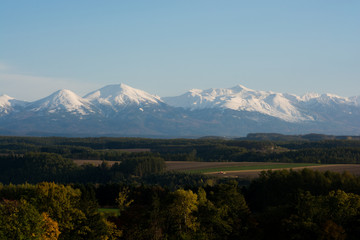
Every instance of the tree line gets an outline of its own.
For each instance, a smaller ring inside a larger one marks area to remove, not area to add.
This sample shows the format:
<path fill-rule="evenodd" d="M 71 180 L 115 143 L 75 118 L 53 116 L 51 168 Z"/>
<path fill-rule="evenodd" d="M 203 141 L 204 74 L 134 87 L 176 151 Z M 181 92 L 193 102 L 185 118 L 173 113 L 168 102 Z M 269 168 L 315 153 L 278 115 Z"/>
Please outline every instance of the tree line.
<path fill-rule="evenodd" d="M 313 163 L 360 163 L 360 140 L 332 140 L 310 141 L 272 141 L 209 139 L 153 139 L 131 138 L 66 138 L 44 137 L 40 138 L 30 137 L 0 137 L 0 155 L 20 155 L 30 153 L 50 153 L 57 154 L 64 158 L 77 159 L 116 161 L 123 161 L 127 159 L 146 157 L 152 158 L 156 158 L 160 157 L 166 161 L 230 161 L 234 162 L 253 161 L 280 162 Z"/>
<path fill-rule="evenodd" d="M 133 156 L 110 166 L 105 162 L 97 166 L 89 164 L 79 166 L 71 159 L 64 158 L 60 155 L 52 153 L 27 153 L 23 155 L 14 155 L 0 156 L 0 182 L 7 184 L 10 183 L 36 183 L 44 181 L 51 181 L 59 183 L 103 183 L 124 181 L 132 177 L 144 177 L 151 174 L 163 173 L 165 169 L 165 162 L 161 157 L 151 156 Z"/>

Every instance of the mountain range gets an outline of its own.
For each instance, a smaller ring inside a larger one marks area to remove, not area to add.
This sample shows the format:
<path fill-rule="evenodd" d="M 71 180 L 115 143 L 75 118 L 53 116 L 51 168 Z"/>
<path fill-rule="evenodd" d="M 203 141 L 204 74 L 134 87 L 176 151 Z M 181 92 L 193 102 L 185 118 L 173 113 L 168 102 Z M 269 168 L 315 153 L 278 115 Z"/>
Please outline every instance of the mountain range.
<path fill-rule="evenodd" d="M 188 137 L 211 136 L 243 136 L 252 132 L 295 134 L 317 133 L 339 135 L 360 135 L 360 96 L 352 97 L 343 97 L 332 94 L 319 94 L 313 93 L 300 96 L 292 94 L 253 90 L 240 85 L 229 88 L 217 88 L 204 90 L 193 89 L 179 96 L 167 97 L 162 98 L 124 84 L 109 85 L 80 97 L 72 91 L 64 89 L 55 92 L 49 96 L 33 102 L 29 102 L 18 100 L 6 95 L 0 96 L 0 135 L 63 136 L 127 136 L 150 137 Z"/>

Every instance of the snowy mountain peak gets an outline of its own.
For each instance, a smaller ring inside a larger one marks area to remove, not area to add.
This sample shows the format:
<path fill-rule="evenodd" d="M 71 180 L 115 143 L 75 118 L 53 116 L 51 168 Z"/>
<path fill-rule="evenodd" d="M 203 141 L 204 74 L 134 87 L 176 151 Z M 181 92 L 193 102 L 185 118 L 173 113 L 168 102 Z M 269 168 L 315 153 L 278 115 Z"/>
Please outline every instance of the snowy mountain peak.
<path fill-rule="evenodd" d="M 44 111 L 50 113 L 54 113 L 62 111 L 75 113 L 74 114 L 78 113 L 82 115 L 86 115 L 91 112 L 93 112 L 91 108 L 90 104 L 88 100 L 82 98 L 73 92 L 67 89 L 63 89 L 55 92 L 49 96 L 39 100 L 35 102 L 30 105 L 30 110 L 36 112 L 40 111 Z"/>
<path fill-rule="evenodd" d="M 199 89 L 192 89 L 188 91 L 189 93 L 194 94 L 194 95 L 199 94 L 203 92 L 203 90 Z"/>
<path fill-rule="evenodd" d="M 192 90 L 182 95 L 175 97 L 170 97 L 164 98 L 165 102 L 172 106 L 185 108 L 193 110 L 199 109 L 214 108 L 233 109 L 231 110 L 242 111 L 257 112 L 285 120 L 285 121 L 294 122 L 308 120 L 313 120 L 313 117 L 312 117 L 300 112 L 295 105 L 298 100 L 297 100 L 296 96 L 290 95 L 286 95 L 279 93 L 252 90 L 241 85 L 237 85 L 231 88 L 224 88 L 203 90 Z"/>
<path fill-rule="evenodd" d="M 12 109 L 11 99 L 12 101 L 13 99 L 14 98 L 7 96 L 9 95 L 3 95 L 1 96 L 0 97 L 0 116 L 8 114 Z"/>
<path fill-rule="evenodd" d="M 28 103 L 24 101 L 17 100 L 14 98 L 4 94 L 0 96 L 0 116 L 5 115 L 10 113 L 15 110 L 14 109 L 18 108 L 18 109 L 23 107 Z"/>
<path fill-rule="evenodd" d="M 298 97 L 299 101 L 300 101 L 307 104 L 333 105 L 333 104 L 337 105 L 338 104 L 353 105 L 357 105 L 356 98 L 351 98 L 343 97 L 333 94 L 325 93 L 327 94 L 310 93 L 308 93 L 300 97 Z"/>
<path fill-rule="evenodd" d="M 9 96 L 4 94 L 5 95 L 1 95 L 0 98 L 0 107 L 10 106 L 11 105 L 10 100 L 11 100 L 15 99 Z"/>
<path fill-rule="evenodd" d="M 254 92 L 254 90 L 248 88 L 240 84 L 237 85 L 231 88 L 230 89 L 236 92 L 244 91 L 249 92 Z"/>
<path fill-rule="evenodd" d="M 82 105 L 83 99 L 73 92 L 69 90 L 65 89 L 62 89 L 55 92 L 49 96 L 39 101 L 44 101 L 48 104 L 64 105 L 71 106 L 78 106 Z"/>
<path fill-rule="evenodd" d="M 353 103 L 354 102 L 355 105 L 360 106 L 360 96 L 353 96 L 355 97 L 351 97 L 350 99 Z"/>
<path fill-rule="evenodd" d="M 308 93 L 304 94 L 305 95 L 299 97 L 300 100 L 304 101 L 308 101 L 312 99 L 319 98 L 321 95 L 317 93 Z"/>
<path fill-rule="evenodd" d="M 109 85 L 88 94 L 84 98 L 90 101 L 90 102 L 103 105 L 116 106 L 133 105 L 133 104 L 137 105 L 158 104 L 162 102 L 159 96 L 152 95 L 144 91 L 137 89 L 131 87 L 125 84 L 121 83 L 116 85 Z"/>

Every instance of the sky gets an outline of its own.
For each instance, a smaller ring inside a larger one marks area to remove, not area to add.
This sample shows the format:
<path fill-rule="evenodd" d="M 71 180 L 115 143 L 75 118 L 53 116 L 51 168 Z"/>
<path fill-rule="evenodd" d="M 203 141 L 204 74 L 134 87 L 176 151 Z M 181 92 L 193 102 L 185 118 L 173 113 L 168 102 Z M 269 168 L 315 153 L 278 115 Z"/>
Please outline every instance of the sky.
<path fill-rule="evenodd" d="M 69 89 L 82 96 L 106 85 L 123 83 L 162 97 L 180 95 L 191 89 L 228 88 L 240 84 L 252 89 L 259 90 L 290 93 L 300 95 L 311 92 L 336 94 L 345 97 L 360 96 L 360 0 L 337 1 L 333 0 L 270 1 L 260 0 L 248 1 L 180 0 L 175 1 L 142 0 L 121 1 L 65 0 L 59 1 L 37 0 L 0 0 L 0 93 L 22 100 L 33 101 L 47 96 L 59 89 Z"/>

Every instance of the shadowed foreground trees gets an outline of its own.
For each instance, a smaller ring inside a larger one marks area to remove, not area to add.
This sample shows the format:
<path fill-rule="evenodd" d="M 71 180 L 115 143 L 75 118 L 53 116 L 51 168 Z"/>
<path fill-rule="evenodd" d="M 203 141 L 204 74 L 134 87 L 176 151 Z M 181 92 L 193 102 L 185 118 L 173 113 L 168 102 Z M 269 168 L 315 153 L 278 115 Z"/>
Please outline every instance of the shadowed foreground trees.
<path fill-rule="evenodd" d="M 360 234 L 360 196 L 358 195 L 360 188 L 359 178 L 347 173 L 320 172 L 306 169 L 299 171 L 286 170 L 278 171 L 271 171 L 263 172 L 259 178 L 252 181 L 250 185 L 245 191 L 246 198 L 252 212 L 256 217 L 261 235 L 261 239 L 266 239 L 266 236 L 273 236 L 274 239 L 357 239 Z"/>
<path fill-rule="evenodd" d="M 111 239 L 114 226 L 108 223 L 105 218 L 101 217 L 96 207 L 91 209 L 91 202 L 87 206 L 81 205 L 81 190 L 59 184 L 43 182 L 36 185 L 25 184 L 23 185 L 11 185 L 0 187 L 0 199 L 2 199 L 0 206 L 1 210 L 0 221 L 0 239 L 91 239 L 95 240 L 102 239 Z"/>
<path fill-rule="evenodd" d="M 306 169 L 299 171 L 285 170 L 263 172 L 259 178 L 252 181 L 249 186 L 240 186 L 236 179 L 226 179 L 219 183 L 206 184 L 195 181 L 185 181 L 194 184 L 172 189 L 155 185 L 146 185 L 135 182 L 131 184 L 108 184 L 66 185 L 44 182 L 34 185 L 30 184 L 14 185 L 0 185 L 0 239 L 57 239 L 70 240 L 75 239 L 106 240 L 124 239 L 128 240 L 149 239 L 159 240 L 196 239 L 200 240 L 269 239 L 357 239 L 360 234 L 360 178 L 352 175 L 327 172 L 323 173 Z M 99 213 L 98 201 L 103 205 L 117 209 L 116 213 Z"/>
<path fill-rule="evenodd" d="M 38 210 L 32 205 L 25 200 L 3 200 L 0 204 L 0 239 L 21 239 L 25 240 L 29 239 L 33 240 L 37 239 L 42 240 L 46 239 L 51 240 L 58 239 L 60 232 L 58 228 L 58 223 L 50 218 L 48 214 L 44 213 L 40 214 Z"/>
<path fill-rule="evenodd" d="M 360 196 L 352 193 L 346 193 L 343 191 L 339 190 L 337 191 L 331 191 L 327 196 L 314 196 L 307 192 L 300 195 L 299 200 L 292 215 L 288 218 L 283 220 L 282 224 L 285 234 L 291 236 L 291 239 L 347 239 L 347 234 L 349 235 L 349 239 L 353 239 L 353 236 L 359 236 L 360 232 L 360 228 L 358 224 L 360 223 Z"/>
<path fill-rule="evenodd" d="M 241 192 L 241 188 L 237 186 L 236 182 L 228 182 L 230 183 L 217 185 L 212 187 L 188 189 L 179 189 L 174 191 L 170 191 L 157 186 L 137 187 L 130 189 L 128 200 L 132 200 L 131 205 L 122 212 L 119 218 L 119 225 L 124 234 L 124 239 L 204 239 L 202 240 L 215 239 L 252 239 L 254 235 L 256 224 L 255 219 L 251 218 L 251 213 Z"/>

